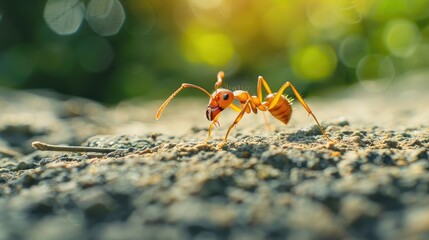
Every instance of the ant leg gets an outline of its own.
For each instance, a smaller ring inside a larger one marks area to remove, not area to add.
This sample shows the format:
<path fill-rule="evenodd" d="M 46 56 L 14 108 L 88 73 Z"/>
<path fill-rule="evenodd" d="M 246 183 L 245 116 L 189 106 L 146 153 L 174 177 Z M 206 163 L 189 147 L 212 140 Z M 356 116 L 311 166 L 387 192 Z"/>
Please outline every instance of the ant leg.
<path fill-rule="evenodd" d="M 240 112 L 242 109 L 238 106 L 232 103 L 229 105 L 230 108 L 237 112 Z"/>
<path fill-rule="evenodd" d="M 220 114 L 218 114 L 212 121 L 209 126 L 208 135 L 204 141 L 203 142 L 203 143 L 207 143 L 207 142 L 210 138 L 213 126 L 217 124 L 218 124 L 220 123 L 216 120 L 219 118 Z"/>
<path fill-rule="evenodd" d="M 266 116 L 264 111 L 261 111 L 264 121 L 267 127 L 271 132 L 272 130 L 273 132 L 274 128 L 269 122 Z"/>
<path fill-rule="evenodd" d="M 205 93 L 211 98 L 212 98 L 212 95 L 206 91 L 206 90 L 199 86 L 191 84 L 185 83 L 183 83 L 180 88 L 175 91 L 161 106 L 158 110 L 156 114 L 156 118 L 157 120 L 160 118 L 162 113 L 164 109 L 168 104 L 179 92 L 185 88 L 194 88 L 199 90 Z"/>
<path fill-rule="evenodd" d="M 243 116 L 246 111 L 246 110 L 251 102 L 251 99 L 250 99 L 248 100 L 247 100 L 245 104 L 244 104 L 242 109 L 234 121 L 230 126 L 228 129 L 226 134 L 223 140 L 217 147 L 217 149 L 221 149 L 222 147 L 226 142 L 228 136 L 232 128 L 241 120 Z"/>
<path fill-rule="evenodd" d="M 272 92 L 268 84 L 265 79 L 261 76 L 258 77 L 257 90 L 257 96 L 260 102 L 263 102 L 262 93 L 262 87 L 263 85 L 268 94 L 271 94 Z"/>
<path fill-rule="evenodd" d="M 204 141 L 202 142 L 206 143 L 210 138 L 211 132 L 213 128 L 214 125 L 219 124 L 218 121 L 217 121 L 220 115 L 219 113 L 212 121 L 209 127 L 208 135 Z M 228 106 L 232 109 L 237 112 L 241 112 L 243 110 L 240 107 L 232 103 Z"/>
<path fill-rule="evenodd" d="M 323 135 L 331 142 L 335 142 L 326 135 L 328 134 L 325 133 L 316 117 L 313 113 L 312 111 L 300 94 L 296 89 L 290 82 L 286 82 L 279 90 L 276 94 L 273 100 L 269 106 L 268 109 L 270 109 L 274 107 L 277 103 L 285 90 L 289 87 L 291 88 L 294 94 L 297 99 L 305 109 L 308 113 L 308 114 L 312 116 L 316 123 L 317 123 L 318 127 Z"/>
<path fill-rule="evenodd" d="M 261 76 L 258 77 L 257 90 L 257 96 L 259 100 L 262 104 L 263 101 L 262 94 L 262 86 L 264 87 L 268 94 L 271 94 L 272 92 L 266 80 Z M 262 112 L 262 113 L 264 120 L 265 123 L 268 129 L 272 131 L 273 129 L 272 125 L 269 123 L 267 118 L 264 112 Z M 266 105 L 262 105 L 260 106 L 264 106 Z M 267 108 L 266 110 L 268 110 Z"/>

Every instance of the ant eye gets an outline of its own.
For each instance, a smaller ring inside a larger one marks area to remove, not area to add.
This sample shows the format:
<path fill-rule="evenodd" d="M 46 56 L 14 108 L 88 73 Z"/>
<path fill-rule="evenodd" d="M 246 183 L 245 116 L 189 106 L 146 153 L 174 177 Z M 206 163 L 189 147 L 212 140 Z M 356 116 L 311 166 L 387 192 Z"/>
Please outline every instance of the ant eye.
<path fill-rule="evenodd" d="M 223 100 L 228 100 L 229 96 L 228 94 L 224 94 L 223 96 Z"/>

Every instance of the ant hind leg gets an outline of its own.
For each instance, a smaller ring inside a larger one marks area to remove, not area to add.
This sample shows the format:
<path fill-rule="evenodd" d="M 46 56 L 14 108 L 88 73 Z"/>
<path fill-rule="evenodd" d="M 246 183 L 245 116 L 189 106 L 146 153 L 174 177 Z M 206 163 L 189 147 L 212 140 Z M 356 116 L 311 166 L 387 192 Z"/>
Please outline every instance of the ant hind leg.
<path fill-rule="evenodd" d="M 279 90 L 276 94 L 273 100 L 268 108 L 269 109 L 273 108 L 277 103 L 285 90 L 289 87 L 291 88 L 295 96 L 308 113 L 308 114 L 312 116 L 318 126 L 319 129 L 326 139 L 327 139 L 331 142 L 336 142 L 330 138 L 329 137 L 322 128 L 318 120 L 310 108 L 295 87 L 290 82 L 286 82 Z"/>

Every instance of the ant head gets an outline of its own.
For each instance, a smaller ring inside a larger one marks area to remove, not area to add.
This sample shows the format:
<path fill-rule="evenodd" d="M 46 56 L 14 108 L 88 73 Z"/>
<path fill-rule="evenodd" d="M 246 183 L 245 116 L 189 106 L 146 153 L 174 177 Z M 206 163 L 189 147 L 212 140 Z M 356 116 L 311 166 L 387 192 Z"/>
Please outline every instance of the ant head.
<path fill-rule="evenodd" d="M 225 109 L 232 103 L 234 99 L 234 95 L 232 91 L 225 89 L 218 89 L 212 94 L 212 98 L 210 100 L 208 107 L 206 111 L 206 116 L 209 121 L 212 121 L 219 113 Z"/>

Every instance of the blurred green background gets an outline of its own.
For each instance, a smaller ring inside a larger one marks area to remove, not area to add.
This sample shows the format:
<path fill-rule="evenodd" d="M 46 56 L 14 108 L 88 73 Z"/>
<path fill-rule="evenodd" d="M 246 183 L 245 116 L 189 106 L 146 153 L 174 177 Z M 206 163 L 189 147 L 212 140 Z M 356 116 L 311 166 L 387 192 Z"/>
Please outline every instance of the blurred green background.
<path fill-rule="evenodd" d="M 382 91 L 398 76 L 411 72 L 424 70 L 429 67 L 429 0 L 307 0 L 295 1 L 273 0 L 260 1 L 256 0 L 162 0 L 43 0 L 25 4 L 21 1 L 0 1 L 0 86 L 19 89 L 38 88 L 49 88 L 63 93 L 82 96 L 107 103 L 114 103 L 128 98 L 139 97 L 146 99 L 165 99 L 184 82 L 197 84 L 212 91 L 218 70 L 225 70 L 228 85 L 254 91 L 258 75 L 263 75 L 275 90 L 286 81 L 292 81 L 305 96 L 329 90 L 341 88 L 359 82 L 369 91 Z M 202 94 L 196 91 L 186 91 L 183 95 Z"/>

